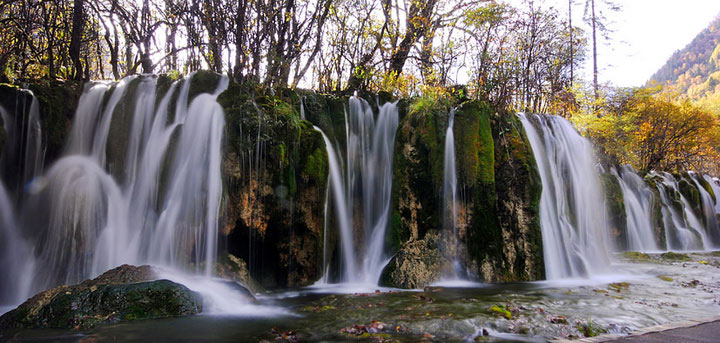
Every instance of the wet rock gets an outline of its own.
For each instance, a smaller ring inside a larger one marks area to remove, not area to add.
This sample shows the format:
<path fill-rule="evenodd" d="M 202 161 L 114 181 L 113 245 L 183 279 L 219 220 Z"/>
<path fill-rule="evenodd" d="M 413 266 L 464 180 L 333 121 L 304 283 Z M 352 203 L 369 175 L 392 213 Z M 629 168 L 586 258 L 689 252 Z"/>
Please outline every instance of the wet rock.
<path fill-rule="evenodd" d="M 218 257 L 218 260 L 215 266 L 214 273 L 221 278 L 238 282 L 245 287 L 247 287 L 246 291 L 248 290 L 253 293 L 258 293 L 264 291 L 264 288 L 250 275 L 245 261 L 231 254 L 226 254 Z"/>
<path fill-rule="evenodd" d="M 645 253 L 632 251 L 627 251 L 622 253 L 623 258 L 633 261 L 637 261 L 646 262 L 650 260 L 651 260 L 651 256 Z"/>
<path fill-rule="evenodd" d="M 497 226 L 502 240 L 496 244 L 501 247 L 499 256 L 495 260 L 495 275 L 482 274 L 485 281 L 527 281 L 544 279 L 545 275 L 542 239 L 539 221 L 539 205 L 542 189 L 542 184 L 532 150 L 519 118 L 511 113 L 493 117 L 492 126 L 494 144 L 495 182 Z"/>
<path fill-rule="evenodd" d="M 660 256 L 663 260 L 670 261 L 691 261 L 692 259 L 687 254 L 671 252 L 667 252 L 660 255 Z"/>
<path fill-rule="evenodd" d="M 507 309 L 504 305 L 493 305 L 489 310 L 489 312 L 495 315 L 501 316 L 509 320 L 512 319 L 512 312 Z"/>
<path fill-rule="evenodd" d="M 322 276 L 323 242 L 328 241 L 328 251 L 332 251 L 333 239 L 324 240 L 324 204 L 326 193 L 328 165 L 324 141 L 320 133 L 314 130 L 311 123 L 300 119 L 300 97 L 292 90 L 281 90 L 271 93 L 253 85 L 231 82 L 226 91 L 219 95 L 218 100 L 226 114 L 226 145 L 223 150 L 222 170 L 224 181 L 223 216 L 225 220 L 222 231 L 227 238 L 228 252 L 247 262 L 248 274 L 265 288 L 303 286 L 311 284 Z M 319 119 L 317 100 L 312 96 L 312 104 L 305 107 L 308 118 Z M 247 283 L 250 288 L 256 288 L 251 283 Z M 342 115 L 342 105 L 338 108 Z"/>
<path fill-rule="evenodd" d="M 618 249 L 622 251 L 628 249 L 627 228 L 627 215 L 625 209 L 623 193 L 619 182 L 615 176 L 603 172 L 600 176 L 605 196 L 608 215 L 610 234 Z"/>
<path fill-rule="evenodd" d="M 167 280 L 155 280 L 155 274 L 150 266 L 137 266 L 123 265 L 107 272 L 94 279 L 70 286 L 61 286 L 39 293 L 15 309 L 0 317 L 0 330 L 7 330 L 19 328 L 48 328 L 87 329 L 103 324 L 152 318 L 156 318 L 196 314 L 202 311 L 202 301 L 200 295 L 184 286 Z"/>
<path fill-rule="evenodd" d="M 407 242 L 393 257 L 383 271 L 380 282 L 381 286 L 414 289 L 422 288 L 438 280 L 443 275 L 443 271 L 449 271 L 451 268 L 451 262 L 443 257 L 438 248 L 440 233 L 433 231 L 426 234 L 424 239 Z"/>

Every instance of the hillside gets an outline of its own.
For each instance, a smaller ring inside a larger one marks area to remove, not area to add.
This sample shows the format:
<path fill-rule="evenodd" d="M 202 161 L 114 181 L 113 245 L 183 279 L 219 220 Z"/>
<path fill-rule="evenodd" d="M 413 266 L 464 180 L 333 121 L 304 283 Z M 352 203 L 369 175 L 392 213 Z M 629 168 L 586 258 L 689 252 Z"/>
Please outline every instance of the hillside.
<path fill-rule="evenodd" d="M 650 79 L 649 84 L 656 83 L 666 85 L 668 89 L 683 98 L 687 98 L 720 115 L 720 15 L 707 27 L 701 32 L 684 48 L 675 52 L 666 63 Z"/>

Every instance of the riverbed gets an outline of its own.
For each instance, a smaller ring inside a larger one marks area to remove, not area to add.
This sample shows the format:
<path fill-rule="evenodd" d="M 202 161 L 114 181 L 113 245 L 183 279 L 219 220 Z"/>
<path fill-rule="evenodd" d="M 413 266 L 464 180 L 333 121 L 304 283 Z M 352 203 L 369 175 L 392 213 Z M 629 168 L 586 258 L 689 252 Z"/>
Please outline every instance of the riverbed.
<path fill-rule="evenodd" d="M 473 341 L 508 342 L 545 341 L 550 338 L 579 338 L 607 333 L 627 334 L 637 329 L 655 325 L 716 316 L 720 314 L 720 253 L 699 252 L 673 255 L 625 253 L 616 255 L 612 273 L 583 279 L 502 284 L 486 284 L 461 281 L 448 281 L 420 290 L 403 290 L 379 288 L 366 285 L 320 285 L 291 291 L 271 292 L 258 295 L 259 306 L 250 306 L 242 313 L 231 315 L 204 314 L 188 317 L 131 322 L 99 327 L 86 332 L 51 330 L 27 330 L 16 333 L 11 340 L 24 341 L 85 342 L 132 341 L 151 340 L 155 342 L 351 342 L 462 342 Z M 262 311 L 274 311 L 269 316 Z"/>

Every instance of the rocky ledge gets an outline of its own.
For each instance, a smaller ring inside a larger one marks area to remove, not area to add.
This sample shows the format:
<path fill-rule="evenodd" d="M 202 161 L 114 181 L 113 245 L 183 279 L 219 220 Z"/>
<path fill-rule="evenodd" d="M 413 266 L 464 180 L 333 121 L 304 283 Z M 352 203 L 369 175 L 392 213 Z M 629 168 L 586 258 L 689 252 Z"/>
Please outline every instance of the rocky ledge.
<path fill-rule="evenodd" d="M 180 284 L 167 280 L 158 280 L 152 267 L 147 265 L 139 266 L 123 265 L 105 273 L 94 279 L 84 281 L 77 285 L 56 287 L 37 294 L 13 310 L 0 317 L 0 332 L 25 328 L 60 328 L 80 330 L 88 329 L 101 324 L 135 320 L 197 314 L 202 311 L 202 300 L 199 294 Z"/>

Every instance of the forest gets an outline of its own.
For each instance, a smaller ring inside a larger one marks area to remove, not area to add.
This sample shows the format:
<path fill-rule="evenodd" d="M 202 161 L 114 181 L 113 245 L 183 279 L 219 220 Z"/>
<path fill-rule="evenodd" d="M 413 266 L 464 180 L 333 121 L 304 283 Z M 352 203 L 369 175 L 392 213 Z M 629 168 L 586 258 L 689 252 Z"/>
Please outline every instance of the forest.
<path fill-rule="evenodd" d="M 446 93 L 456 85 L 471 98 L 486 100 L 503 113 L 518 111 L 555 114 L 576 119 L 610 156 L 644 171 L 656 168 L 675 170 L 685 169 L 718 170 L 711 162 L 717 154 L 716 112 L 706 105 L 691 109 L 707 117 L 703 125 L 690 129 L 678 127 L 671 114 L 707 97 L 649 96 L 652 90 L 607 88 L 597 84 L 596 42 L 609 31 L 605 12 L 618 11 L 617 4 L 601 1 L 588 0 L 569 5 L 584 5 L 589 32 L 568 20 L 573 7 L 556 9 L 531 0 L 515 6 L 499 1 L 314 0 L 308 1 L 280 0 L 236 1 L 212 0 L 176 1 L 168 0 L 9 0 L 0 5 L 0 81 L 18 83 L 33 79 L 114 80 L 137 73 L 187 74 L 202 68 L 229 75 L 232 79 L 270 89 L 307 88 L 326 93 L 351 93 L 358 90 L 385 91 L 402 97 Z M 644 136 L 659 129 L 648 116 L 659 116 L 669 121 L 665 126 L 680 138 L 670 147 L 650 148 L 667 134 Z M 595 61 L 594 82 L 580 80 L 575 72 L 588 57 Z M 713 41 L 700 37 L 714 48 L 698 58 L 714 63 L 718 54 Z M 638 109 L 641 104 L 657 101 L 674 103 L 672 110 L 662 104 Z M 623 137 L 640 136 L 644 139 L 607 140 L 621 131 Z M 715 30 L 712 25 L 704 35 L 713 37 Z M 683 63 L 683 69 L 695 64 L 690 61 Z M 697 133 L 706 138 L 693 140 Z M 635 157 L 646 153 L 654 157 Z M 689 86 L 680 86 L 683 94 Z M 654 93 L 672 93 L 658 89 Z M 656 76 L 659 82 L 667 77 Z"/>

